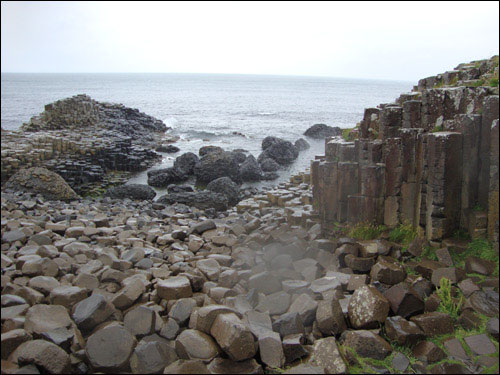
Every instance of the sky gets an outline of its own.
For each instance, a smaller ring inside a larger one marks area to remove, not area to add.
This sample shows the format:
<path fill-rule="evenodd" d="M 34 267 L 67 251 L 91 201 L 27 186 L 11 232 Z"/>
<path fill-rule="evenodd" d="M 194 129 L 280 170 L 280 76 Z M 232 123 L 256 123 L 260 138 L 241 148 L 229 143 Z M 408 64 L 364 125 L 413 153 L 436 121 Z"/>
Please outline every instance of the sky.
<path fill-rule="evenodd" d="M 65 73 L 88 72 L 151 72 L 297 75 L 413 81 L 450 70 L 460 63 L 487 58 L 499 53 L 499 2 L 209 2 L 19 2 L 1 1 L 1 72 L 36 72 Z"/>

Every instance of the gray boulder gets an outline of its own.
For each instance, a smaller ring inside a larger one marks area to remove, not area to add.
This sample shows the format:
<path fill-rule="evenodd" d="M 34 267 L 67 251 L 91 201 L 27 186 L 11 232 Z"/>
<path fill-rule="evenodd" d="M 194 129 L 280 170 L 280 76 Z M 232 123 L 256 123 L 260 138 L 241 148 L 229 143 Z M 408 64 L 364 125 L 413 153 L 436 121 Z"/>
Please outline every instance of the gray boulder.
<path fill-rule="evenodd" d="M 229 205 L 234 205 L 238 203 L 239 199 L 238 200 L 239 194 L 239 187 L 228 177 L 221 177 L 217 179 L 210 182 L 207 186 L 207 190 L 225 195 L 227 197 Z"/>
<path fill-rule="evenodd" d="M 263 158 L 260 160 L 258 160 L 262 171 L 267 172 L 275 172 L 280 169 L 280 165 L 270 158 Z"/>
<path fill-rule="evenodd" d="M 155 149 L 158 152 L 171 153 L 175 153 L 180 151 L 181 150 L 177 147 L 172 145 L 161 145 Z"/>
<path fill-rule="evenodd" d="M 176 168 L 184 172 L 185 174 L 190 175 L 193 173 L 196 163 L 198 163 L 199 159 L 195 154 L 191 152 L 187 152 L 176 158 L 174 162 L 174 168 Z"/>
<path fill-rule="evenodd" d="M 240 174 L 242 181 L 258 181 L 261 179 L 262 171 L 260 166 L 257 161 L 253 155 L 249 155 L 241 165 L 240 168 Z"/>
<path fill-rule="evenodd" d="M 305 140 L 302 138 L 298 138 L 300 139 L 296 140 L 295 144 L 294 144 L 296 148 L 300 151 L 303 151 L 310 148 L 310 144 Z"/>
<path fill-rule="evenodd" d="M 281 139 L 276 137 L 270 136 L 263 138 L 263 140 L 261 146 L 262 146 L 262 150 L 265 150 L 272 145 L 279 142 Z"/>
<path fill-rule="evenodd" d="M 237 151 L 233 151 L 231 152 L 235 161 L 239 164 L 243 163 L 246 159 L 247 157 L 243 152 Z"/>
<path fill-rule="evenodd" d="M 200 192 L 191 192 L 175 193 L 161 196 L 157 201 L 157 203 L 168 204 L 168 205 L 172 204 L 179 203 L 198 208 L 204 210 L 212 208 L 218 211 L 225 211 L 228 207 L 228 200 L 225 195 L 209 191 L 202 191 Z"/>
<path fill-rule="evenodd" d="M 156 196 L 156 192 L 149 186 L 141 184 L 130 184 L 128 185 L 124 185 L 113 187 L 107 190 L 104 194 L 104 196 L 116 199 L 123 199 L 128 198 L 134 200 L 152 200 Z"/>
<path fill-rule="evenodd" d="M 15 173 L 5 184 L 5 189 L 36 194 L 40 194 L 45 198 L 51 200 L 69 200 L 78 199 L 79 197 L 60 175 L 41 167 L 35 167 L 27 169 L 22 169 Z"/>
<path fill-rule="evenodd" d="M 167 188 L 168 193 L 172 193 L 189 192 L 193 192 L 194 190 L 192 186 L 188 185 L 182 185 L 170 184 L 172 185 L 168 185 Z"/>
<path fill-rule="evenodd" d="M 265 145 L 267 146 L 264 150 L 259 156 L 258 161 L 260 162 L 265 159 L 269 158 L 273 160 L 280 165 L 287 165 L 291 163 L 298 157 L 299 151 L 291 142 L 282 139 L 276 138 L 272 140 L 270 145 Z"/>
<path fill-rule="evenodd" d="M 171 184 L 186 181 L 188 178 L 188 174 L 182 169 L 175 167 L 171 167 L 157 170 L 148 171 L 148 185 L 156 187 L 165 187 Z"/>
<path fill-rule="evenodd" d="M 196 165 L 194 168 L 194 173 L 197 179 L 197 183 L 206 184 L 220 177 L 228 177 L 235 182 L 240 182 L 241 180 L 239 172 L 239 165 L 233 157 L 232 152 L 212 152 L 204 155 Z"/>
<path fill-rule="evenodd" d="M 323 139 L 329 137 L 335 136 L 339 136 L 343 133 L 342 132 L 341 128 L 337 127 L 332 127 L 325 124 L 315 124 L 305 131 L 304 134 L 305 135 L 312 138 L 319 139 Z"/>
<path fill-rule="evenodd" d="M 224 151 L 221 147 L 210 145 L 208 146 L 204 146 L 199 149 L 199 156 L 202 157 L 210 153 L 217 152 L 224 152 Z"/>

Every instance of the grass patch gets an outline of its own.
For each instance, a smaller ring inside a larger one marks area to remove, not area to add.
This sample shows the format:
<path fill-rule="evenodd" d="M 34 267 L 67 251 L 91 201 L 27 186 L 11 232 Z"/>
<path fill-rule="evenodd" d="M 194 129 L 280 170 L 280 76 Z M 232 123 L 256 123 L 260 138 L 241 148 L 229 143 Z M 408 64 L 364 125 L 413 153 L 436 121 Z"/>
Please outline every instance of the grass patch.
<path fill-rule="evenodd" d="M 484 79 L 480 79 L 470 83 L 469 86 L 472 87 L 479 87 L 484 85 L 485 83 Z"/>
<path fill-rule="evenodd" d="M 356 136 L 351 132 L 357 127 L 353 128 L 342 129 L 342 136 L 344 140 L 348 142 L 352 141 L 356 139 Z"/>
<path fill-rule="evenodd" d="M 441 301 L 437 311 L 443 312 L 449 315 L 452 319 L 456 320 L 459 315 L 463 301 L 462 296 L 456 304 L 452 297 L 451 288 L 451 281 L 446 278 L 441 278 L 440 285 L 436 290 L 437 295 L 440 297 Z"/>
<path fill-rule="evenodd" d="M 430 246 L 426 245 L 428 246 L 424 246 L 421 256 L 422 258 L 426 258 L 431 260 L 438 261 L 438 259 L 434 249 Z"/>
<path fill-rule="evenodd" d="M 417 234 L 415 230 L 412 225 L 407 225 L 401 224 L 395 228 L 389 233 L 389 237 L 390 241 L 402 244 L 407 246 L 408 244 L 416 238 Z"/>
<path fill-rule="evenodd" d="M 348 229 L 347 234 L 348 236 L 357 240 L 372 240 L 378 238 L 382 232 L 387 231 L 387 227 L 384 225 L 378 225 L 366 223 L 359 223 L 354 226 Z"/>
<path fill-rule="evenodd" d="M 443 131 L 443 128 L 440 124 L 439 126 L 435 126 L 431 131 L 431 133 L 434 133 Z"/>
<path fill-rule="evenodd" d="M 497 77 L 490 79 L 489 84 L 489 86 L 494 87 L 498 87 L 499 85 L 499 78 Z"/>
<path fill-rule="evenodd" d="M 454 263 L 457 267 L 464 267 L 466 258 L 470 256 L 474 256 L 486 260 L 491 261 L 496 263 L 495 270 L 492 275 L 497 277 L 499 274 L 499 254 L 497 254 L 492 245 L 487 239 L 483 238 L 474 238 L 469 244 L 467 250 L 460 254 L 452 253 L 452 259 Z"/>

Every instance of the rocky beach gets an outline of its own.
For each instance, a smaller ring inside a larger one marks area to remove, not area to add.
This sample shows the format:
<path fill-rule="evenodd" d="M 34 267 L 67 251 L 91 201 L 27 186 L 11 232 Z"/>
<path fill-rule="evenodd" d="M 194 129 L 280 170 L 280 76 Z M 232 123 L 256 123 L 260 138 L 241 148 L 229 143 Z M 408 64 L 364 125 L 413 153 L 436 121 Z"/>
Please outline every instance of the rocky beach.
<path fill-rule="evenodd" d="M 263 139 L 259 156 L 215 146 L 203 146 L 197 153 L 179 151 L 163 122 L 124 105 L 98 102 L 83 94 L 51 103 L 19 131 L 2 130 L 1 265 L 2 373 L 166 373 L 438 373 L 498 373 L 499 352 L 498 147 L 498 55 L 488 59 L 459 65 L 453 70 L 419 81 L 411 93 L 403 94 L 394 102 L 366 109 L 364 116 L 351 130 L 316 124 L 294 143 L 271 135 Z M 307 139 L 325 139 L 324 154 L 311 161 L 311 167 L 270 189 L 240 189 L 242 182 L 273 180 L 309 146 Z M 180 152 L 171 168 L 151 169 L 164 153 Z M 137 171 L 148 171 L 148 184 L 123 184 Z M 159 196 L 154 187 L 166 188 L 169 193 Z"/>

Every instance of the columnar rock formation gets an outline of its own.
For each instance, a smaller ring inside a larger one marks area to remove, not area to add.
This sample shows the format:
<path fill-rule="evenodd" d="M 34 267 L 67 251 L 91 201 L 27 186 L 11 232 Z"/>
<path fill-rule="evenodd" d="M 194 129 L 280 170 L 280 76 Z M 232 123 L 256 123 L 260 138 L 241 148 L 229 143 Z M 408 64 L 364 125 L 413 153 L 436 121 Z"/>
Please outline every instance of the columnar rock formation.
<path fill-rule="evenodd" d="M 161 134 L 168 129 L 161 121 L 131 108 L 118 104 L 103 103 L 92 100 L 88 95 L 78 95 L 73 97 L 57 101 L 45 106 L 45 111 L 22 126 L 21 130 L 17 132 L 2 130 L 1 180 L 2 184 L 20 168 L 42 166 L 57 172 L 78 192 L 105 179 L 108 171 L 118 171 L 133 172 L 145 170 L 162 156 L 151 150 L 161 143 Z"/>
<path fill-rule="evenodd" d="M 499 108 L 498 83 L 486 81 L 493 76 L 498 77 L 498 55 L 489 60 L 460 65 L 453 71 L 421 80 L 411 93 L 402 95 L 393 103 L 380 105 L 376 108 L 367 108 L 359 125 L 359 138 L 349 143 L 338 136 L 325 139 L 325 156 L 319 156 L 312 162 L 313 202 L 319 212 L 323 228 L 327 232 L 333 229 L 336 222 L 372 222 L 392 227 L 402 223 L 424 228 L 428 240 L 436 240 L 451 235 L 458 229 L 468 230 L 473 237 L 488 232 L 489 238 L 498 240 L 498 126 Z"/>

